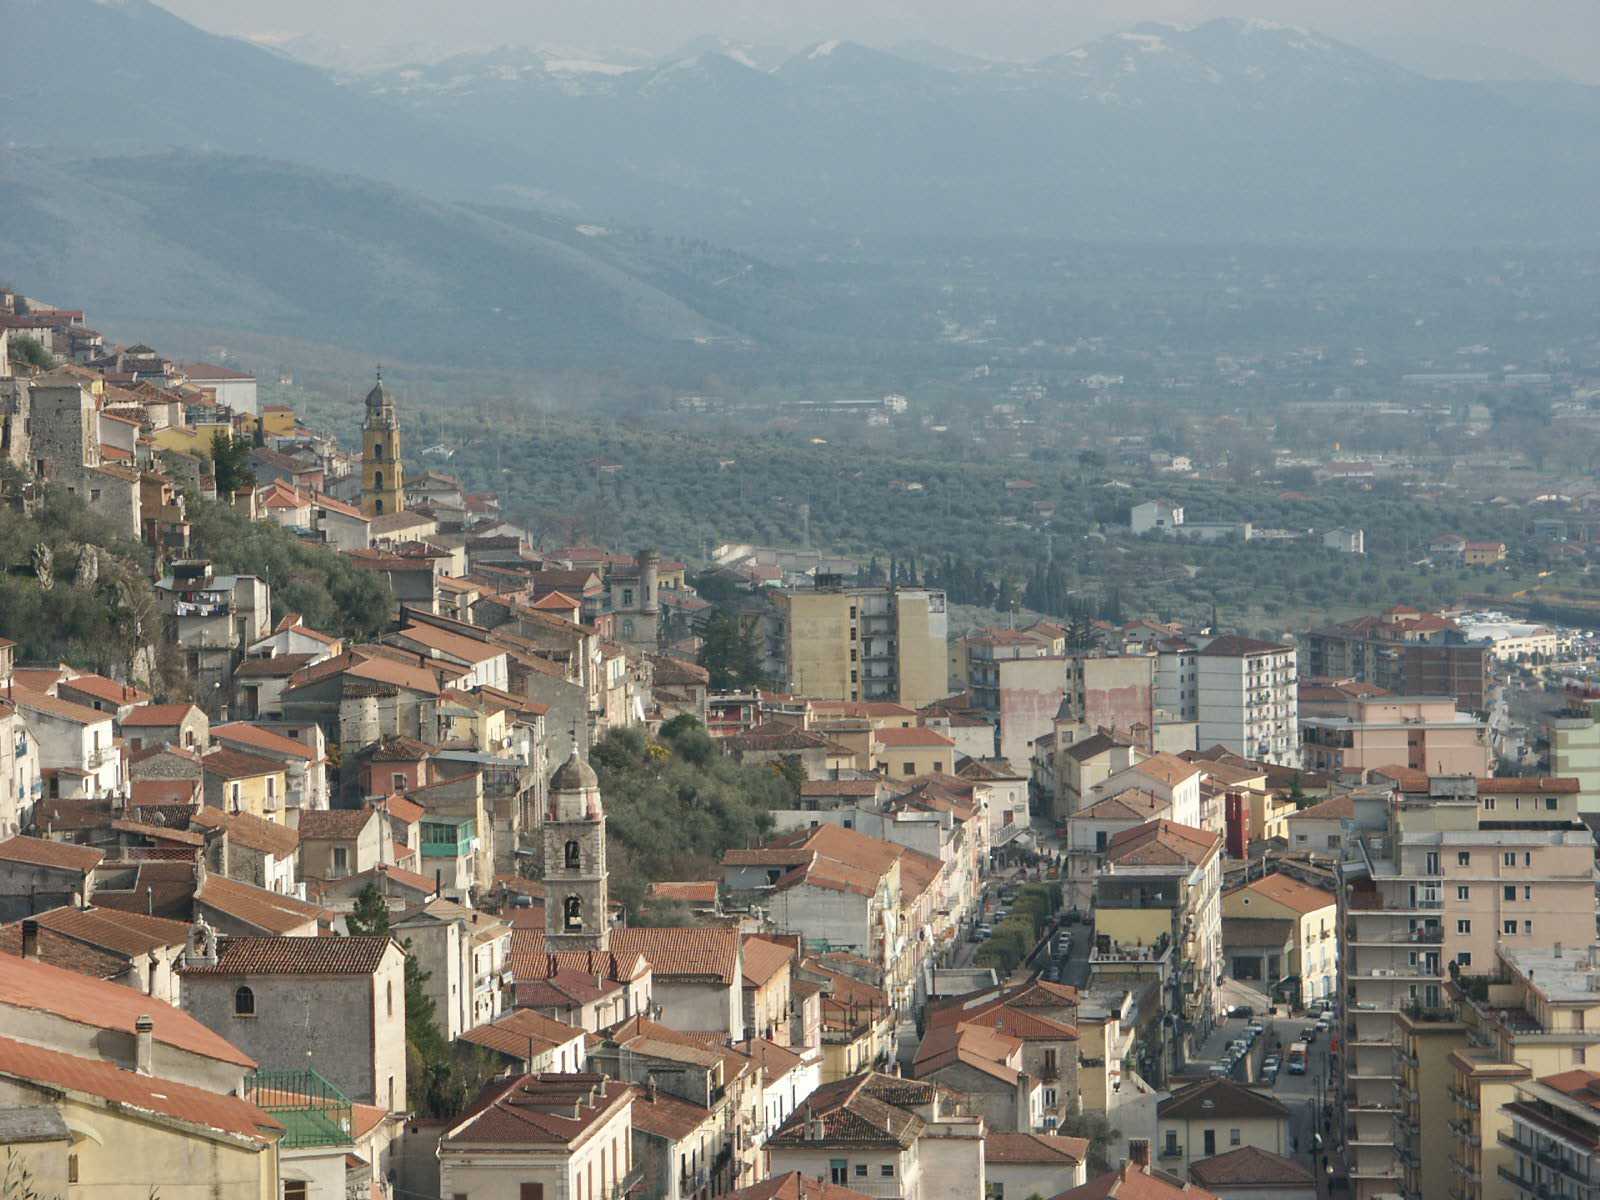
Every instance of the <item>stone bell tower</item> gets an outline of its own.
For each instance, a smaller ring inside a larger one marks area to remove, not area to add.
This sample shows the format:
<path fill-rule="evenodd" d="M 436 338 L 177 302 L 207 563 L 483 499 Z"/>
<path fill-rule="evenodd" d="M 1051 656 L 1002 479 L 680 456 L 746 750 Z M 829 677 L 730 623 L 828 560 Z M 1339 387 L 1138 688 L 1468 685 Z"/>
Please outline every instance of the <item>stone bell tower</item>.
<path fill-rule="evenodd" d="M 605 951 L 609 942 L 605 820 L 597 776 L 574 748 L 569 758 L 556 771 L 550 780 L 548 804 L 543 825 L 543 851 L 547 947 L 552 951 Z"/>
<path fill-rule="evenodd" d="M 362 487 L 360 497 L 360 510 L 369 517 L 395 513 L 403 510 L 403 472 L 397 410 L 393 399 L 383 386 L 380 374 L 366 398 L 363 430 Z"/>

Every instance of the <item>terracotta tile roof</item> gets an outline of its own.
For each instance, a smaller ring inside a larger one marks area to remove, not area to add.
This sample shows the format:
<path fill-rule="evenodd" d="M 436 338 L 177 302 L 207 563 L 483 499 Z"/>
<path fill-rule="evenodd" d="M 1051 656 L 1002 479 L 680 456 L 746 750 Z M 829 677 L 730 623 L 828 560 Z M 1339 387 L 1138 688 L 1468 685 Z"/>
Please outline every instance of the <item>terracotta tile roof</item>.
<path fill-rule="evenodd" d="M 722 1200 L 862 1200 L 863 1194 L 844 1186 L 796 1171 L 791 1171 L 725 1194 Z"/>
<path fill-rule="evenodd" d="M 60 686 L 115 704 L 143 704 L 152 698 L 150 694 L 130 686 L 97 674 L 85 674 L 61 681 Z"/>
<path fill-rule="evenodd" d="M 194 1018 L 171 1005 L 120 984 L 90 979 L 60 968 L 20 958 L 0 957 L 0 1006 L 46 1012 L 78 1024 L 132 1036 L 136 1020 L 144 1014 L 154 1021 L 153 1037 L 157 1041 L 192 1054 L 249 1068 L 256 1062 Z"/>
<path fill-rule="evenodd" d="M 127 958 L 147 954 L 152 950 L 185 944 L 190 927 L 188 923 L 146 914 L 94 907 L 81 909 L 65 906 L 41 913 L 36 918 L 42 926 L 61 935 Z"/>
<path fill-rule="evenodd" d="M 300 813 L 299 834 L 302 839 L 357 839 L 376 815 L 376 809 L 329 809 L 325 810 L 308 810 Z"/>
<path fill-rule="evenodd" d="M 1580 791 L 1580 781 L 1575 778 L 1547 777 L 1494 777 L 1477 779 L 1477 787 L 1480 795 L 1532 794 L 1539 795 L 1575 794 Z"/>
<path fill-rule="evenodd" d="M 769 941 L 763 938 L 751 935 L 744 938 L 742 950 L 743 962 L 743 984 L 748 987 L 759 987 L 765 985 L 793 961 L 794 951 L 788 946 Z"/>
<path fill-rule="evenodd" d="M 1235 657 L 1265 653 L 1284 653 L 1293 652 L 1294 647 L 1288 645 L 1250 638 L 1238 635 L 1224 635 L 1213 639 L 1203 648 L 1197 651 L 1197 655 Z"/>
<path fill-rule="evenodd" d="M 1163 819 L 1157 819 L 1117 833 L 1108 844 L 1105 854 L 1108 861 L 1129 865 L 1199 865 L 1217 852 L 1221 844 L 1221 835 Z"/>
<path fill-rule="evenodd" d="M 394 943 L 387 937 L 253 936 L 245 937 L 222 935 L 218 937 L 218 961 L 216 966 L 180 968 L 184 976 L 264 974 L 362 975 L 376 973 L 386 953 Z"/>
<path fill-rule="evenodd" d="M 1350 820 L 1354 818 L 1354 802 L 1349 796 L 1338 796 L 1289 815 L 1288 820 Z"/>
<path fill-rule="evenodd" d="M 37 961 L 98 980 L 120 980 L 130 968 L 126 957 L 66 936 L 42 925 L 37 934 L 35 957 Z M 0 928 L 0 953 L 20 957 L 23 953 L 22 922 L 18 921 Z"/>
<path fill-rule="evenodd" d="M 148 704 L 137 707 L 118 723 L 122 727 L 178 726 L 192 712 L 197 713 L 201 710 L 191 704 Z"/>
<path fill-rule="evenodd" d="M 0 843 L 0 861 L 23 863 L 50 868 L 78 872 L 90 872 L 104 857 L 104 851 L 90 847 L 19 835 Z"/>
<path fill-rule="evenodd" d="M 399 631 L 394 637 L 414 642 L 445 655 L 471 663 L 484 662 L 504 655 L 507 651 L 474 638 L 429 625 L 413 625 Z"/>
<path fill-rule="evenodd" d="M 854 751 L 819 733 L 786 722 L 768 721 L 749 730 L 724 739 L 724 745 L 729 751 L 746 752 L 799 751 L 818 749 L 837 755 L 853 755 Z"/>
<path fill-rule="evenodd" d="M 1068 1167 L 1087 1161 L 1089 1139 L 1045 1134 L 988 1132 L 984 1138 L 985 1162 L 1002 1164 L 1038 1164 Z"/>
<path fill-rule="evenodd" d="M 583 1036 L 583 1030 L 527 1009 L 516 1009 L 493 1021 L 476 1027 L 460 1035 L 459 1039 L 526 1060 L 534 1054 L 549 1051 Z"/>
<path fill-rule="evenodd" d="M 268 657 L 255 657 L 247 659 L 234 670 L 234 679 L 263 678 L 288 678 L 312 662 L 316 655 L 308 653 L 298 654 L 281 654 Z"/>
<path fill-rule="evenodd" d="M 1201 773 L 1201 768 L 1173 754 L 1161 753 L 1144 759 L 1132 765 L 1129 769 L 1138 772 L 1169 786 L 1175 786 Z"/>
<path fill-rule="evenodd" d="M 1065 752 L 1077 761 L 1085 761 L 1115 748 L 1128 746 L 1132 743 L 1103 732 L 1099 732 L 1083 739 L 1067 748 Z"/>
<path fill-rule="evenodd" d="M 457 1143 L 464 1145 L 490 1143 L 570 1145 L 633 1103 L 634 1087 L 598 1074 L 568 1075 L 539 1074 L 493 1081 L 444 1135 L 441 1148 L 447 1150 Z"/>
<path fill-rule="evenodd" d="M 937 748 L 952 747 L 956 744 L 952 739 L 932 729 L 923 727 L 901 728 L 891 727 L 873 731 L 873 741 L 884 746 Z"/>
<path fill-rule="evenodd" d="M 1010 1084 L 1019 1082 L 1019 1071 L 1010 1063 L 1017 1060 L 1022 1047 L 1022 1041 L 981 1025 L 960 1023 L 929 1029 L 919 1043 L 912 1069 L 913 1075 L 920 1079 L 929 1078 L 933 1073 L 958 1064 L 969 1066 Z"/>
<path fill-rule="evenodd" d="M 281 860 L 293 855 L 300 845 L 300 834 L 295 830 L 270 820 L 247 813 L 229 814 L 213 806 L 202 806 L 190 819 L 191 825 L 209 829 L 225 829 L 230 843 L 271 855 L 275 859 Z"/>
<path fill-rule="evenodd" d="M 1144 789 L 1128 788 L 1094 803 L 1074 814 L 1074 818 L 1087 821 L 1098 820 L 1128 820 L 1146 821 L 1171 808 L 1169 803 Z"/>
<path fill-rule="evenodd" d="M 1266 1092 L 1241 1086 L 1227 1079 L 1206 1079 L 1179 1089 L 1158 1104 L 1158 1114 L 1161 1119 L 1182 1120 L 1197 1118 L 1288 1118 L 1288 1109 Z"/>
<path fill-rule="evenodd" d="M 427 809 L 402 795 L 390 795 L 382 801 L 381 805 L 390 816 L 407 824 L 419 821 L 426 815 Z"/>
<path fill-rule="evenodd" d="M 714 881 L 705 881 L 670 881 L 651 883 L 647 891 L 649 898 L 659 900 L 675 900 L 693 904 L 708 905 L 716 903 L 718 884 Z"/>
<path fill-rule="evenodd" d="M 284 764 L 278 760 L 263 758 L 237 751 L 222 749 L 214 749 L 201 758 L 202 766 L 206 773 L 228 781 L 270 775 L 281 775 L 285 769 Z"/>
<path fill-rule="evenodd" d="M 19 708 L 36 711 L 81 725 L 89 725 L 113 720 L 113 715 L 38 692 L 33 692 L 19 686 L 14 686 L 7 691 L 7 700 Z"/>
<path fill-rule="evenodd" d="M 710 1110 L 668 1093 L 635 1086 L 635 1094 L 631 1117 L 635 1129 L 670 1142 L 682 1142 L 714 1116 Z"/>
<path fill-rule="evenodd" d="M 794 1070 L 806 1061 L 803 1055 L 768 1039 L 762 1038 L 751 1038 L 735 1044 L 735 1048 L 750 1058 L 764 1073 L 768 1082 L 772 1083 Z"/>
<path fill-rule="evenodd" d="M 737 930 L 717 927 L 699 928 L 651 928 L 627 927 L 612 932 L 610 943 L 614 951 L 635 953 L 647 960 L 657 981 L 677 977 L 703 977 L 728 986 L 741 983 L 739 934 Z"/>
<path fill-rule="evenodd" d="M 1215 1195 L 1193 1184 L 1185 1183 L 1180 1185 L 1168 1182 L 1131 1163 L 1126 1163 L 1118 1170 L 1090 1181 L 1082 1186 L 1061 1193 L 1050 1200 L 1219 1200 Z"/>
<path fill-rule="evenodd" d="M 246 924 L 270 933 L 286 933 L 309 922 L 326 920 L 328 915 L 320 906 L 215 875 L 209 875 L 195 896 L 197 901 Z"/>
<path fill-rule="evenodd" d="M 1228 893 L 1231 897 L 1247 892 L 1267 898 L 1304 915 L 1334 905 L 1337 899 L 1332 893 L 1313 887 L 1282 873 L 1273 873 Z"/>
<path fill-rule="evenodd" d="M 130 785 L 131 795 L 135 805 L 173 805 L 192 806 L 198 798 L 201 784 L 199 780 L 133 780 Z"/>
<path fill-rule="evenodd" d="M 234 722 L 210 728 L 211 738 L 216 741 L 240 743 L 274 755 L 281 755 L 308 760 L 313 759 L 313 751 L 305 743 L 250 723 Z"/>
<path fill-rule="evenodd" d="M 282 1131 L 282 1125 L 251 1102 L 164 1078 L 140 1075 L 111 1063 L 82 1058 L 0 1037 L 0 1074 L 23 1083 L 41 1084 L 99 1097 L 129 1110 L 150 1112 L 192 1124 L 263 1142 L 271 1141 L 270 1134 Z"/>
<path fill-rule="evenodd" d="M 1191 1162 L 1189 1169 L 1190 1175 L 1195 1182 L 1208 1187 L 1258 1186 L 1302 1190 L 1314 1187 L 1316 1182 L 1310 1170 L 1292 1159 L 1249 1145 L 1245 1145 L 1229 1152 Z"/>
<path fill-rule="evenodd" d="M 902 1149 L 912 1146 L 925 1128 L 924 1120 L 902 1104 L 916 1104 L 932 1097 L 939 1085 L 868 1072 L 821 1086 L 799 1105 L 769 1139 L 769 1144 L 786 1147 L 804 1144 L 868 1146 Z M 822 1137 L 815 1137 L 810 1127 L 820 1121 Z"/>

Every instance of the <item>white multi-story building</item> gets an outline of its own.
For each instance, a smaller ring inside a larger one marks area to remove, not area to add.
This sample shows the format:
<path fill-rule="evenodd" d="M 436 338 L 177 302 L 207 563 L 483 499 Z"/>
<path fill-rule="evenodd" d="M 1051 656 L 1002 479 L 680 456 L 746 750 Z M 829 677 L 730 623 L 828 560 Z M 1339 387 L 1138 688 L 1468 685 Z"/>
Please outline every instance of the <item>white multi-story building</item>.
<path fill-rule="evenodd" d="M 1197 723 L 1197 740 L 1201 748 L 1223 743 L 1249 759 L 1289 766 L 1298 765 L 1297 651 L 1291 646 L 1234 635 L 1224 635 L 1193 648 L 1176 644 L 1162 649 L 1157 674 L 1157 706 Z"/>

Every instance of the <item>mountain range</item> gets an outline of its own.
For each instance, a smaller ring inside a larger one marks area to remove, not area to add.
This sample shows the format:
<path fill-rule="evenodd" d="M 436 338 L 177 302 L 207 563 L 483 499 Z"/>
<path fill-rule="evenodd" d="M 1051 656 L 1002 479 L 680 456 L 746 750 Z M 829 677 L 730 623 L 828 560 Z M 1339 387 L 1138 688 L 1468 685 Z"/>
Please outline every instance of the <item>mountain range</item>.
<path fill-rule="evenodd" d="M 1427 78 L 1358 48 L 1294 27 L 1220 19 L 1194 28 L 1147 24 L 1029 64 L 990 62 L 919 42 L 883 49 L 829 40 L 794 53 L 705 37 L 643 66 L 509 47 L 337 77 L 286 55 L 196 29 L 147 0 L 0 0 L 0 140 L 5 150 L 0 257 L 15 282 L 95 309 L 134 301 L 135 283 L 103 281 L 100 264 L 143 268 L 168 296 L 190 278 L 193 307 L 213 314 L 368 338 L 382 321 L 460 347 L 487 330 L 578 345 L 640 345 L 726 333 L 730 309 L 690 272 L 576 230 L 647 225 L 781 257 L 801 245 L 841 245 L 862 236 L 1336 245 L 1594 248 L 1592 198 L 1600 188 L 1600 89 L 1554 79 L 1473 83 Z M 358 318 L 353 303 L 383 302 Z"/>

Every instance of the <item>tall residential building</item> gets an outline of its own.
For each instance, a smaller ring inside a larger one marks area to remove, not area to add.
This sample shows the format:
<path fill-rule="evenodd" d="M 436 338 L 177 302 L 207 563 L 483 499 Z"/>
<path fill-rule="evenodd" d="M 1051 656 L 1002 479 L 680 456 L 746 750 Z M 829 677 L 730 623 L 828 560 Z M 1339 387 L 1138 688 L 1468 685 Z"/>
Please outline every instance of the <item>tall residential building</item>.
<path fill-rule="evenodd" d="M 1352 782 L 1364 782 L 1366 771 L 1395 764 L 1437 775 L 1486 775 L 1492 764 L 1488 724 L 1469 712 L 1459 711 L 1452 697 L 1407 697 L 1385 696 L 1357 698 L 1339 706 L 1319 705 L 1321 712 L 1300 715 L 1302 766 L 1309 770 L 1354 777 Z"/>
<path fill-rule="evenodd" d="M 1566 705 L 1559 715 L 1552 717 L 1548 723 L 1551 752 L 1551 768 L 1557 775 L 1577 779 L 1579 787 L 1579 811 L 1600 811 L 1600 688 L 1580 683 L 1571 683 L 1565 689 Z"/>
<path fill-rule="evenodd" d="M 1108 841 L 1095 882 L 1095 943 L 1090 956 L 1093 983 L 1155 981 L 1161 989 L 1162 1006 L 1169 1019 L 1160 1023 L 1165 1045 L 1146 1058 L 1159 1074 L 1182 1071 L 1216 1024 L 1215 983 L 1222 961 L 1221 914 L 1222 836 L 1165 819 L 1155 819 L 1116 834 Z"/>
<path fill-rule="evenodd" d="M 361 513 L 369 517 L 396 513 L 404 510 L 403 477 L 397 409 L 392 398 L 382 384 L 380 376 L 366 397 L 363 431 L 362 486 L 360 496 Z"/>
<path fill-rule="evenodd" d="M 1462 707 L 1474 711 L 1486 711 L 1491 703 L 1493 647 L 1487 639 L 1472 639 L 1452 619 L 1399 604 L 1378 615 L 1365 617 L 1301 634 L 1306 675 L 1322 677 L 1349 677 L 1384 688 L 1398 695 L 1449 695 Z"/>
<path fill-rule="evenodd" d="M 1197 724 L 1197 738 L 1200 748 L 1221 744 L 1252 760 L 1287 766 L 1299 766 L 1299 736 L 1296 650 L 1291 646 L 1235 635 L 1224 635 L 1194 646 L 1183 643 L 1163 643 L 1156 678 L 1158 707 Z"/>
<path fill-rule="evenodd" d="M 1340 1096 L 1349 1120 L 1349 1168 L 1356 1200 L 1401 1193 L 1415 1200 L 1452 1200 L 1448 1139 L 1440 1136 L 1449 1097 L 1435 1069 L 1442 1056 L 1464 1042 L 1448 1021 L 1446 989 L 1449 977 L 1494 970 L 1497 951 L 1519 952 L 1567 937 L 1592 938 L 1595 918 L 1594 839 L 1578 817 L 1573 780 L 1429 777 L 1420 772 L 1399 771 L 1395 789 L 1365 788 L 1352 793 L 1348 831 L 1343 839 L 1340 968 L 1348 1024 Z"/>
<path fill-rule="evenodd" d="M 1587 1075 L 1583 1068 L 1600 1054 L 1600 946 L 1553 943 L 1538 948 L 1503 949 L 1487 973 L 1460 974 L 1448 988 L 1464 1044 L 1450 1055 L 1442 1077 L 1447 1090 L 1444 1125 L 1451 1140 L 1449 1190 L 1464 1200 L 1589 1200 L 1600 1190 L 1600 1175 L 1591 1176 L 1570 1145 L 1561 1145 L 1563 1131 L 1544 1125 L 1562 1105 L 1557 1094 L 1567 1077 Z M 1589 930 L 1573 929 L 1580 943 L 1593 936 Z"/>
<path fill-rule="evenodd" d="M 767 622 L 766 652 L 769 670 L 783 691 L 818 699 L 892 701 L 917 709 L 946 695 L 948 630 L 945 592 L 917 587 L 846 587 L 834 576 L 818 576 L 817 587 L 771 591 L 773 611 Z"/>

